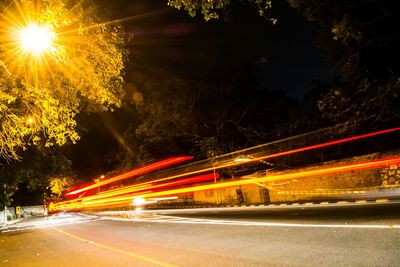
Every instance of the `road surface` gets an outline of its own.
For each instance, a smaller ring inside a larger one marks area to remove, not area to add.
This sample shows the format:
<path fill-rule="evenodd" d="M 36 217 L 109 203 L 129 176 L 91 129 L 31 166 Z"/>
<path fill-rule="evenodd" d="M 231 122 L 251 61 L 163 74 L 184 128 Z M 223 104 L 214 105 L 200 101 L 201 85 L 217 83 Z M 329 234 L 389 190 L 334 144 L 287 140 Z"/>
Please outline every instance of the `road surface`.
<path fill-rule="evenodd" d="M 80 214 L 57 214 L 52 216 L 22 221 L 5 229 L 0 230 L 0 266 L 7 266 L 399 266 L 400 258 L 400 210 L 398 206 L 330 209 L 321 208 L 305 210 L 299 209 L 272 211 L 232 211 L 224 212 L 218 209 L 198 212 L 191 211 L 183 214 L 174 213 L 162 214 L 158 212 L 137 214 L 130 219 L 97 217 Z"/>

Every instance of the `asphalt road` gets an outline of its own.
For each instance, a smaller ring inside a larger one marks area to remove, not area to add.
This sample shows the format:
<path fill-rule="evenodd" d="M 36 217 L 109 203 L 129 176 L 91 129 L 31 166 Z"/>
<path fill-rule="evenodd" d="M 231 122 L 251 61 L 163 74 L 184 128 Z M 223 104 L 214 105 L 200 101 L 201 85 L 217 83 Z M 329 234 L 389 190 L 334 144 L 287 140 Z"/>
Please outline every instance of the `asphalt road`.
<path fill-rule="evenodd" d="M 251 210 L 246 211 L 218 210 L 189 211 L 184 214 L 173 213 L 163 214 L 157 212 L 137 214 L 130 219 L 96 217 L 77 214 L 63 214 L 23 221 L 2 230 L 0 237 L 0 265 L 5 266 L 400 266 L 400 214 L 398 205 L 370 207 L 329 209 L 324 208 L 308 209 L 277 210 L 272 212 Z"/>

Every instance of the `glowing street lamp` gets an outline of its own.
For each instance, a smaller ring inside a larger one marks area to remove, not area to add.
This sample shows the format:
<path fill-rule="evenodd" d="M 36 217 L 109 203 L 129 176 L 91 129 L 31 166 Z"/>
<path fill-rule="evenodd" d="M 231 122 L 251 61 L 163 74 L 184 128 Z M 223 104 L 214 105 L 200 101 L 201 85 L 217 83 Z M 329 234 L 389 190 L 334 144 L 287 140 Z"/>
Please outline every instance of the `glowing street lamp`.
<path fill-rule="evenodd" d="M 26 124 L 29 125 L 33 125 L 35 121 L 33 117 L 32 116 L 28 116 L 26 119 Z"/>
<path fill-rule="evenodd" d="M 33 23 L 29 23 L 26 28 L 22 28 L 19 32 L 19 41 L 21 48 L 25 51 L 33 54 L 37 56 L 43 53 L 52 49 L 53 45 L 56 36 L 51 26 L 47 25 L 40 25 Z"/>

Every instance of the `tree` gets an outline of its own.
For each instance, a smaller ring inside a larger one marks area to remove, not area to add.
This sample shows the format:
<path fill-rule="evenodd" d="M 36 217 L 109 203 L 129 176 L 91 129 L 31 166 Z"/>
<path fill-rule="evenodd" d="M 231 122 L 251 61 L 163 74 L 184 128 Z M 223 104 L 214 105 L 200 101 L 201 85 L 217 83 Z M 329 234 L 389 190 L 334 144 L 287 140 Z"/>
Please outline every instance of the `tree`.
<path fill-rule="evenodd" d="M 152 160 L 177 154 L 185 154 L 194 155 L 197 159 L 211 158 L 222 154 L 262 143 L 269 140 L 284 136 L 290 129 L 290 125 L 298 113 L 297 101 L 286 96 L 283 92 L 258 89 L 255 77 L 256 71 L 252 66 L 228 67 L 225 61 L 221 65 L 214 67 L 205 77 L 195 78 L 167 78 L 149 83 L 140 91 L 141 96 L 136 104 L 139 121 L 131 126 L 125 133 L 123 137 L 124 143 L 116 160 L 121 168 L 127 168 L 142 164 Z"/>
<path fill-rule="evenodd" d="M 288 0 L 291 6 L 296 9 L 307 19 L 319 23 L 319 32 L 316 39 L 316 44 L 323 52 L 328 62 L 339 71 L 340 76 L 319 101 L 318 105 L 321 115 L 332 123 L 345 122 L 353 129 L 360 128 L 378 128 L 397 124 L 400 118 L 400 100 L 399 96 L 400 76 L 400 55 L 397 50 L 400 45 L 400 38 L 398 30 L 400 26 L 399 7 L 395 1 L 386 0 L 382 1 L 367 1 L 359 0 L 353 1 L 313 0 Z M 236 2 L 232 0 L 216 1 L 169 0 L 169 5 L 179 8 L 184 8 L 192 17 L 201 12 L 206 20 L 219 18 L 226 8 Z M 264 16 L 264 11 L 271 8 L 271 1 L 246 0 L 245 2 L 260 4 L 260 14 Z"/>
<path fill-rule="evenodd" d="M 398 51 L 400 36 L 398 29 L 400 25 L 399 8 L 394 1 L 341 1 L 319 0 L 312 1 L 296 0 L 290 0 L 291 5 L 309 20 L 317 22 L 320 26 L 316 42 L 319 48 L 323 51 L 326 58 L 341 73 L 341 78 L 336 80 L 319 104 L 320 110 L 325 117 L 337 122 L 346 122 L 356 127 L 373 128 L 378 128 L 388 124 L 398 124 L 400 111 L 399 87 L 400 83 L 400 57 Z"/>
<path fill-rule="evenodd" d="M 201 0 L 168 0 L 168 5 L 172 6 L 178 9 L 182 8 L 188 12 L 190 16 L 194 17 L 199 13 L 201 13 L 206 21 L 219 18 L 221 13 L 224 13 L 227 7 L 232 4 L 233 0 L 209 0 L 205 1 Z M 256 6 L 258 11 L 259 15 L 264 17 L 270 20 L 274 24 L 278 21 L 274 18 L 270 18 L 264 14 L 271 9 L 272 5 L 272 0 L 245 0 L 248 2 Z"/>
<path fill-rule="evenodd" d="M 52 177 L 49 182 L 50 189 L 52 194 L 52 199 L 59 200 L 61 199 L 63 195 L 74 183 L 75 182 L 73 178 L 71 177 Z"/>
<path fill-rule="evenodd" d="M 29 145 L 42 143 L 46 146 L 63 145 L 69 142 L 74 143 L 80 138 L 76 128 L 75 114 L 82 111 L 111 110 L 120 106 L 122 95 L 123 72 L 125 53 L 121 28 L 105 23 L 101 23 L 92 2 L 74 0 L 65 2 L 61 0 L 50 1 L 40 0 L 3 1 L 0 22 L 1 34 L 0 63 L 0 156 L 7 159 L 17 159 L 21 149 L 26 150 Z M 22 50 L 21 45 L 26 27 L 39 27 L 50 40 L 46 51 L 40 53 Z"/>
<path fill-rule="evenodd" d="M 7 164 L 0 165 L 0 183 L 4 188 L 3 192 L 0 190 L 0 194 L 3 194 L 2 202 L 8 205 L 18 196 L 18 192 L 22 192 L 24 190 L 30 193 L 29 197 L 38 199 L 42 202 L 43 194 L 49 191 L 45 188 L 49 187 L 51 179 L 55 177 L 69 177 L 72 175 L 71 168 L 71 162 L 59 152 L 53 148 L 31 147 L 22 153 L 22 160 L 18 161 L 13 161 Z M 23 198 L 28 196 L 21 195 L 19 201 L 24 202 Z M 32 196 L 32 194 L 40 194 L 37 196 Z M 3 196 L 5 192 L 7 196 Z"/>

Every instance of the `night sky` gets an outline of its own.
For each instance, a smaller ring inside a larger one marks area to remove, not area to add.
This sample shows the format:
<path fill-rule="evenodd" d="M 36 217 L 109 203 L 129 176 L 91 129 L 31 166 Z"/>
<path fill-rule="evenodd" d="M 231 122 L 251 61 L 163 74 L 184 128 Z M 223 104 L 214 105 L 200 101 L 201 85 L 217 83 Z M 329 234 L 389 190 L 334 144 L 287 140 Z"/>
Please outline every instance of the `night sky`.
<path fill-rule="evenodd" d="M 221 62 L 235 66 L 252 65 L 258 70 L 258 88 L 268 90 L 281 90 L 301 101 L 302 97 L 310 90 L 311 81 L 317 79 L 331 82 L 335 74 L 324 61 L 320 52 L 313 43 L 318 26 L 307 21 L 284 1 L 273 1 L 272 16 L 278 18 L 278 24 L 274 26 L 268 20 L 258 17 L 256 8 L 247 4 L 239 4 L 230 9 L 228 21 L 222 19 L 217 21 L 205 22 L 202 17 L 192 18 L 184 11 L 167 7 L 167 0 L 123 0 L 115 1 L 97 0 L 100 10 L 106 13 L 110 19 L 131 18 L 123 23 L 126 32 L 132 37 L 128 44 L 130 56 L 126 69 L 127 87 L 140 92 L 140 88 L 147 82 L 164 77 L 181 77 L 200 76 Z M 134 115 L 128 107 L 124 107 L 113 113 L 94 114 L 87 121 L 86 131 L 77 145 L 65 148 L 68 157 L 73 159 L 73 167 L 84 175 L 93 176 L 106 172 L 112 168 L 107 162 L 107 158 L 116 151 L 120 137 L 129 123 L 135 120 Z"/>

